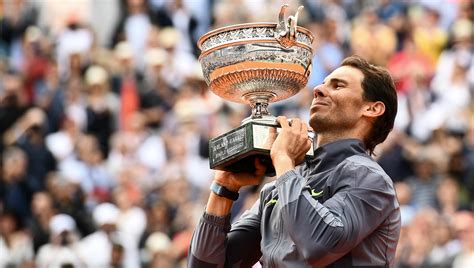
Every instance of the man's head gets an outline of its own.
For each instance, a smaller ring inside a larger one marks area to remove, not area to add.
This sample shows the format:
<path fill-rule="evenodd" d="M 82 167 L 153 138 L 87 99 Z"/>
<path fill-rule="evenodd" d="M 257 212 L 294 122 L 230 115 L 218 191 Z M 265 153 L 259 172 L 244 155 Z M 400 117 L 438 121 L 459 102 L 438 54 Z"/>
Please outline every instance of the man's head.
<path fill-rule="evenodd" d="M 320 135 L 328 134 L 337 137 L 356 138 L 358 137 L 362 139 L 368 151 L 372 153 L 376 145 L 384 141 L 393 127 L 397 109 L 397 97 L 394 84 L 390 75 L 385 69 L 372 65 L 362 58 L 355 56 L 347 57 L 342 63 L 340 67 L 335 70 L 327 77 L 323 83 L 314 89 L 314 99 L 310 111 L 310 125 Z"/>

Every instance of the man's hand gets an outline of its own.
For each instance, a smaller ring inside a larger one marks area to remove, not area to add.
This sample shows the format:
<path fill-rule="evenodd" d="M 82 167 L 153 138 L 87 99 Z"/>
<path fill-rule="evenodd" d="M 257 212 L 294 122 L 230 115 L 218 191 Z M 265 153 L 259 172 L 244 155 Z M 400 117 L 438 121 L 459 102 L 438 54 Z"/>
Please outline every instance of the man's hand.
<path fill-rule="evenodd" d="M 302 162 L 307 152 L 311 147 L 311 141 L 308 135 L 308 126 L 299 119 L 293 119 L 291 124 L 285 116 L 279 116 L 276 121 L 281 125 L 281 130 L 274 142 L 271 148 L 270 155 L 278 177 L 290 170 L 294 169 L 294 167 Z"/>
<path fill-rule="evenodd" d="M 247 172 L 240 173 L 236 173 L 224 171 L 217 170 L 214 177 L 214 181 L 224 186 L 231 191 L 238 192 L 241 187 L 249 185 L 258 185 L 263 179 L 265 172 L 266 167 L 264 166 L 258 158 L 255 159 L 255 173 L 245 173 Z"/>

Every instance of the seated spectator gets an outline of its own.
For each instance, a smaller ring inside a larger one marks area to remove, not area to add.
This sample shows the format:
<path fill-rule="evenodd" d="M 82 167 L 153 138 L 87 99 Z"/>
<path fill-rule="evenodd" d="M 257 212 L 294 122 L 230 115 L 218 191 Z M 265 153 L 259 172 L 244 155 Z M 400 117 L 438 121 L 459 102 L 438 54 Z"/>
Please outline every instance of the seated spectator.
<path fill-rule="evenodd" d="M 433 162 L 430 158 L 430 156 L 420 153 L 415 160 L 414 165 L 414 169 L 415 175 L 407 179 L 407 183 L 408 183 L 411 189 L 412 193 L 412 203 L 414 207 L 418 210 L 425 208 L 434 208 L 436 205 L 436 193 L 438 186 L 439 180 L 435 172 L 435 167 Z"/>
<path fill-rule="evenodd" d="M 43 245 L 39 250 L 36 259 L 37 268 L 58 267 L 62 267 L 66 266 L 73 267 L 81 267 L 83 264 L 79 257 L 77 245 L 79 238 L 76 233 L 76 226 L 73 218 L 66 214 L 57 214 L 51 218 L 49 223 L 50 235 L 50 243 Z"/>

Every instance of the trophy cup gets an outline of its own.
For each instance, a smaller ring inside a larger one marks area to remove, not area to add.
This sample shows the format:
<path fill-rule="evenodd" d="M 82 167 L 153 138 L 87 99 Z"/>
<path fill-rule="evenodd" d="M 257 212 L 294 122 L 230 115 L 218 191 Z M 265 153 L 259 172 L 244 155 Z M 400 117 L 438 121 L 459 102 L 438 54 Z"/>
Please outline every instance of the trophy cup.
<path fill-rule="evenodd" d="M 254 158 L 258 156 L 267 167 L 266 175 L 274 175 L 275 170 L 271 162 L 269 146 L 265 144 L 271 128 L 279 129 L 275 117 L 269 114 L 268 109 L 269 104 L 292 96 L 299 92 L 307 83 L 311 68 L 312 50 L 311 45 L 314 38 L 310 31 L 297 25 L 298 14 L 304 6 L 299 7 L 295 15 L 285 19 L 285 11 L 289 5 L 283 5 L 279 11 L 279 23 L 251 23 L 228 26 L 211 31 L 203 35 L 198 41 L 198 45 L 201 50 L 200 61 L 204 77 L 212 92 L 227 100 L 239 103 L 249 104 L 253 110 L 251 116 L 243 120 L 241 126 L 231 131 L 210 140 L 209 147 L 210 168 L 235 172 L 254 171 Z M 305 156 L 313 158 L 313 144 Z"/>

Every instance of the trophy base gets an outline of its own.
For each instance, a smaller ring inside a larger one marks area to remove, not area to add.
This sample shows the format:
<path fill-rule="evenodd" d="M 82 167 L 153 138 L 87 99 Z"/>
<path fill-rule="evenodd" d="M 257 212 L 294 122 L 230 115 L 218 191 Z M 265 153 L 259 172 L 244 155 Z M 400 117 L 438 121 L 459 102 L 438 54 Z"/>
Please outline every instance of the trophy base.
<path fill-rule="evenodd" d="M 265 176 L 275 176 L 275 170 L 270 157 L 270 147 L 267 142 L 270 131 L 270 128 L 277 128 L 277 133 L 279 128 L 277 124 L 265 123 L 249 120 L 241 126 L 231 131 L 210 140 L 209 144 L 210 160 L 210 168 L 212 169 L 229 171 L 234 172 L 255 172 L 254 164 L 255 158 L 259 158 L 266 167 Z M 314 144 L 312 144 L 310 149 L 305 156 L 308 158 L 314 158 Z"/>

